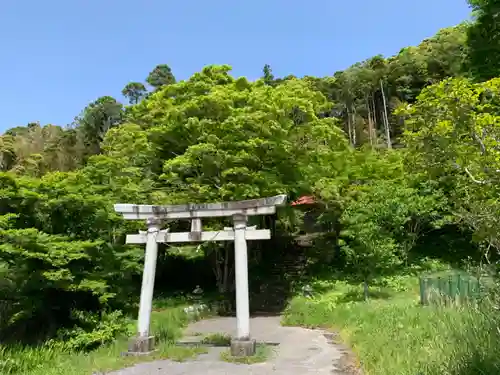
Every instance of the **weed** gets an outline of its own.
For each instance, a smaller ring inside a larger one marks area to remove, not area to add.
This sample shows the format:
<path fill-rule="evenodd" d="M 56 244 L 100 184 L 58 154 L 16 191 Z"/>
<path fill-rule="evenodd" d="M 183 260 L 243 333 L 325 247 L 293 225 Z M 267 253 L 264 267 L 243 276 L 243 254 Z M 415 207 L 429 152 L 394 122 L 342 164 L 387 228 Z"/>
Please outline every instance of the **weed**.
<path fill-rule="evenodd" d="M 224 351 L 220 355 L 221 360 L 232 363 L 247 364 L 253 364 L 266 362 L 271 356 L 273 351 L 271 347 L 267 345 L 263 344 L 257 344 L 255 353 L 253 356 L 243 357 L 236 357 L 231 355 L 230 350 Z"/>
<path fill-rule="evenodd" d="M 202 341 L 202 344 L 208 344 L 216 346 L 221 346 L 221 347 L 225 346 L 229 346 L 231 343 L 231 336 L 226 334 L 216 333 L 205 336 Z"/>

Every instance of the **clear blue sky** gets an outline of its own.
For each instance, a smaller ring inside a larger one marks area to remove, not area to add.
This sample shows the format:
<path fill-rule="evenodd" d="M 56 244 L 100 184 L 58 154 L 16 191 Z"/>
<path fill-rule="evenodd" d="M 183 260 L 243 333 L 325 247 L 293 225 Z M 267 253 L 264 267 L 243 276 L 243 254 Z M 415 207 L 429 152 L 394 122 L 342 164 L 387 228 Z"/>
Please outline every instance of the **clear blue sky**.
<path fill-rule="evenodd" d="M 177 79 L 184 79 L 208 64 L 229 64 L 233 66 L 233 73 L 253 79 L 259 76 L 264 64 L 269 63 L 278 77 L 289 74 L 326 76 L 376 54 L 392 55 L 405 46 L 418 44 L 421 40 L 432 35 L 440 28 L 456 24 L 469 17 L 470 12 L 464 0 L 355 0 L 347 1 L 325 0 L 231 0 L 142 0 L 0 0 L 0 83 L 0 131 L 34 121 L 64 125 L 69 123 L 88 103 L 102 95 L 109 95 L 121 98 L 120 90 L 128 81 L 142 81 L 158 63 L 169 63 Z"/>

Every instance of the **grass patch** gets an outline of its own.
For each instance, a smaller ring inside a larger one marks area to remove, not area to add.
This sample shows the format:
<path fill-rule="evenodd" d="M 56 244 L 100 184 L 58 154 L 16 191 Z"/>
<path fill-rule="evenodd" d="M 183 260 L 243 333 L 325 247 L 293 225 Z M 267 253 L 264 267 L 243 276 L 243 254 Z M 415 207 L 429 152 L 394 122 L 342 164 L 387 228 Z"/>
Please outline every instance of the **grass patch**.
<path fill-rule="evenodd" d="M 183 329 L 189 321 L 188 317 L 183 311 L 183 306 L 161 310 L 156 309 L 152 314 L 151 332 L 157 337 L 156 353 L 150 356 L 142 357 L 124 356 L 120 355 L 128 349 L 128 336 L 120 337 L 112 344 L 100 347 L 96 350 L 85 353 L 68 353 L 57 347 L 48 345 L 36 348 L 6 347 L 0 346 L 0 375 L 88 375 L 94 372 L 105 372 L 123 368 L 141 362 L 159 359 L 171 359 L 177 361 L 182 361 L 206 352 L 206 348 L 196 347 L 180 347 L 175 345 L 175 341 L 181 337 Z M 135 322 L 130 321 L 129 327 L 130 334 L 135 331 Z"/>
<path fill-rule="evenodd" d="M 457 307 L 432 306 L 423 307 L 418 304 L 418 278 L 413 278 L 410 286 L 410 280 L 406 280 L 408 287 L 397 291 L 386 289 L 389 295 L 379 299 L 371 299 L 367 302 L 360 302 L 344 297 L 360 287 L 337 283 L 328 291 L 311 300 L 300 297 L 293 299 L 284 316 L 283 324 L 326 328 L 338 330 L 343 341 L 353 347 L 366 375 L 467 375 L 500 373 L 500 358 L 493 354 L 500 352 L 500 334 L 496 327 L 500 326 L 500 316 L 489 301 L 483 302 L 481 306 Z"/>
<path fill-rule="evenodd" d="M 266 362 L 271 356 L 274 350 L 269 346 L 265 344 L 257 344 L 256 349 L 255 355 L 246 357 L 238 357 L 232 356 L 230 350 L 225 351 L 220 354 L 220 359 L 226 362 L 242 364 L 254 364 Z"/>
<path fill-rule="evenodd" d="M 216 333 L 205 336 L 200 343 L 205 344 L 217 346 L 230 346 L 231 342 L 231 336 L 226 334 Z"/>

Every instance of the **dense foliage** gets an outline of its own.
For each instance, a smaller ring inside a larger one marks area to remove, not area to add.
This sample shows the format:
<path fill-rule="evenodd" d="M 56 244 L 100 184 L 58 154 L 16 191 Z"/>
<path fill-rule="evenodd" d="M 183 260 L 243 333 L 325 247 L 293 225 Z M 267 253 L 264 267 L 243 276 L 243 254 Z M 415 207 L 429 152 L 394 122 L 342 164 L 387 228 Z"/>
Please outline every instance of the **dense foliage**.
<path fill-rule="evenodd" d="M 142 250 L 124 244 L 124 234 L 139 229 L 143 223 L 126 223 L 113 212 L 112 204 L 120 202 L 160 204 L 245 199 L 285 193 L 292 201 L 302 195 L 314 195 L 323 231 L 305 251 L 307 272 L 331 271 L 366 280 L 416 266 L 427 256 L 460 264 L 467 260 L 494 262 L 500 249 L 498 186 L 500 159 L 498 140 L 500 134 L 499 61 L 490 49 L 498 48 L 496 26 L 490 24 L 496 13 L 495 1 L 474 2 L 478 21 L 441 30 L 433 37 L 388 58 L 376 56 L 329 77 L 275 77 L 269 64 L 263 68 L 263 77 L 253 82 L 231 76 L 229 66 L 207 66 L 187 80 L 177 81 L 168 65 L 158 65 L 144 82 L 129 82 L 122 91 L 129 103 L 128 107 L 106 95 L 89 104 L 69 127 L 34 123 L 8 130 L 0 138 L 0 340 L 29 341 L 87 333 L 86 340 L 74 341 L 77 348 L 86 348 L 112 337 L 114 332 L 104 330 L 101 322 L 107 318 L 113 328 L 119 312 L 134 306 L 140 278 Z M 207 243 L 199 248 L 172 248 L 161 254 L 160 267 L 170 272 L 158 272 L 160 293 L 172 285 L 192 288 L 196 278 L 207 288 L 231 293 L 230 250 Z M 278 262 L 270 253 L 294 253 L 296 235 L 304 231 L 304 210 L 287 208 L 271 219 L 258 223 L 273 226 L 275 240 L 253 246 L 251 260 L 256 281 Z M 208 272 L 179 283 L 178 279 L 188 272 L 212 267 L 214 276 Z M 222 222 L 212 221 L 207 226 L 223 226 Z M 173 223 L 172 228 L 181 228 L 185 223 Z"/>

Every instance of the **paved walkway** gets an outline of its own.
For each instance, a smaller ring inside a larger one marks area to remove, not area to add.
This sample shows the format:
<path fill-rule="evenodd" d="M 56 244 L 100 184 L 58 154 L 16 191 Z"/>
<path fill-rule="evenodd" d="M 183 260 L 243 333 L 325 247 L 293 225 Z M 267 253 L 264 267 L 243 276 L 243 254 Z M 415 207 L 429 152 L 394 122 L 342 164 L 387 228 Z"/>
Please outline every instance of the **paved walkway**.
<path fill-rule="evenodd" d="M 343 354 L 342 349 L 331 343 L 322 331 L 293 327 L 281 327 L 279 317 L 259 317 L 251 319 L 251 327 L 252 337 L 259 342 L 275 343 L 280 345 L 273 347 L 274 353 L 267 363 L 249 365 L 228 363 L 220 360 L 219 355 L 221 350 L 227 350 L 227 348 L 209 348 L 209 353 L 201 355 L 195 359 L 180 363 L 167 360 L 163 360 L 139 364 L 129 368 L 110 373 L 109 375 L 263 375 L 271 374 L 278 375 L 304 375 L 308 374 L 321 375 L 344 374 L 335 370 Z M 234 335 L 236 324 L 235 318 L 216 318 L 204 320 L 191 324 L 186 331 L 187 336 L 196 334 L 223 333 Z"/>

